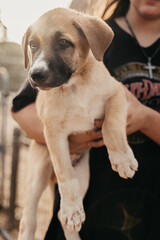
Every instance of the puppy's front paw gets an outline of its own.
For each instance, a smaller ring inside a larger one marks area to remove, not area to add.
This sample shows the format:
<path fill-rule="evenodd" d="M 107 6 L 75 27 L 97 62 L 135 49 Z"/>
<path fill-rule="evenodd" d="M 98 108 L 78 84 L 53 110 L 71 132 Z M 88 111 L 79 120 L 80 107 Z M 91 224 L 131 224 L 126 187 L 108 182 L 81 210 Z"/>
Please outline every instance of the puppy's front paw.
<path fill-rule="evenodd" d="M 111 164 L 113 170 L 119 173 L 120 177 L 127 179 L 128 178 L 132 178 L 137 170 L 138 168 L 138 163 L 133 154 L 132 150 L 129 147 L 127 151 L 124 155 L 124 153 L 120 153 L 111 151 L 109 152 L 109 156 Z"/>
<path fill-rule="evenodd" d="M 74 201 L 76 202 L 71 202 L 71 204 L 62 204 L 59 212 L 58 216 L 61 222 L 62 226 L 65 226 L 69 232 L 73 232 L 74 231 L 79 232 L 82 226 L 82 224 L 85 220 L 85 214 L 82 203 L 77 203 L 80 201 Z"/>

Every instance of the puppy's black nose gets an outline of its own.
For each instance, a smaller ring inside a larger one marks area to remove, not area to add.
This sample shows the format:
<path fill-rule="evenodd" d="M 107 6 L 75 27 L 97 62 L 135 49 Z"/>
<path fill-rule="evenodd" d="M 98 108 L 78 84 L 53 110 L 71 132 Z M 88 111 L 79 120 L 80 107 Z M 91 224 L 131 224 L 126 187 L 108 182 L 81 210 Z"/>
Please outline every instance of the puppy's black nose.
<path fill-rule="evenodd" d="M 45 81 L 48 77 L 48 71 L 44 70 L 36 69 L 38 70 L 34 70 L 31 74 L 31 78 L 33 79 L 33 81 L 40 83 Z"/>

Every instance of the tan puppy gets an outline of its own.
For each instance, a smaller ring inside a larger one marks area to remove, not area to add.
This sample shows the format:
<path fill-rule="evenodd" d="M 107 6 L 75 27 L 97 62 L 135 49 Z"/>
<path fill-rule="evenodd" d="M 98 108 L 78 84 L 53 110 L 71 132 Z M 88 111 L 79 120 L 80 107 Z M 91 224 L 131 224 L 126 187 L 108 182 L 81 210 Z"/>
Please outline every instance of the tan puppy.
<path fill-rule="evenodd" d="M 59 217 L 67 240 L 79 240 L 80 238 L 78 233 L 85 219 L 85 215 L 83 207 L 83 198 L 87 190 L 89 181 L 89 167 L 88 162 L 89 150 L 86 151 L 80 161 L 73 167 L 71 163 L 68 145 L 68 137 L 70 134 L 87 131 L 94 128 L 94 119 L 99 119 L 104 118 L 104 123 L 102 129 L 104 142 L 107 147 L 112 168 L 123 178 L 132 178 L 138 166 L 137 162 L 127 142 L 126 133 L 126 127 L 127 105 L 125 94 L 123 87 L 111 76 L 102 62 L 103 56 L 113 37 L 113 33 L 109 26 L 99 18 L 82 14 L 70 9 L 59 9 L 51 10 L 39 18 L 33 25 L 29 27 L 23 39 L 23 45 L 25 60 L 25 67 L 30 66 L 30 82 L 32 86 L 40 89 L 37 101 L 37 110 L 40 118 L 44 125 L 44 134 L 46 139 L 47 147 L 40 145 L 35 142 L 31 145 L 30 157 L 32 160 L 32 168 L 29 172 L 29 181 L 27 184 L 29 188 L 23 215 L 20 226 L 19 240 L 33 240 L 36 226 L 36 210 L 39 199 L 53 172 L 53 169 L 58 182 L 61 199 Z"/>

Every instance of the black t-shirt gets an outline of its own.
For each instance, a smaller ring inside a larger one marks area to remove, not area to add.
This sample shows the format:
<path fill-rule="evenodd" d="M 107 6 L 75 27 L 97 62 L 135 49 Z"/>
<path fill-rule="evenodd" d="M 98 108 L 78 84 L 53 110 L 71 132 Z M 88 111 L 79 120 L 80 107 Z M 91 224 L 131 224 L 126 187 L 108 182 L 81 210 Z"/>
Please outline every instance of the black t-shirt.
<path fill-rule="evenodd" d="M 112 20 L 108 22 L 112 28 L 115 33 L 115 36 L 109 48 L 106 52 L 104 56 L 104 63 L 109 70 L 112 75 L 119 81 L 123 83 L 141 102 L 149 107 L 154 109 L 160 112 L 160 50 L 159 45 L 160 47 L 160 38 L 152 45 L 146 48 L 141 49 L 131 35 L 122 30 L 116 23 L 116 22 Z M 137 132 L 128 137 L 129 143 L 140 143 L 146 141 L 146 136 L 139 132 Z M 148 60 L 142 51 L 144 51 L 149 58 L 155 53 L 158 48 L 159 50 L 155 55 L 152 60 L 152 64 L 155 69 L 153 71 L 153 79 L 149 78 L 148 70 L 146 69 L 147 65 L 146 64 Z"/>
<path fill-rule="evenodd" d="M 91 173 L 89 189 L 84 200 L 84 205 L 87 217 L 80 234 L 83 240 L 128 240 L 149 240 L 156 239 L 159 234 L 160 210 L 160 176 L 159 172 L 160 166 L 160 147 L 148 138 L 138 132 L 129 137 L 129 143 L 139 163 L 139 167 L 138 171 L 132 179 L 125 180 L 119 177 L 119 175 L 111 169 L 107 151 L 105 147 L 97 148 L 93 148 L 90 153 L 90 171 Z M 116 77 L 118 81 L 123 82 L 130 91 L 144 104 L 159 111 L 160 107 L 160 50 L 153 59 L 152 64 L 158 68 L 153 73 L 154 79 L 148 78 L 148 71 L 144 69 L 147 60 L 142 53 L 140 49 L 131 36 L 125 32 L 112 20 L 108 22 L 115 33 L 114 39 L 104 56 L 104 63 L 107 67 L 112 75 Z M 60 198 L 57 191 L 55 202 L 54 214 L 46 236 L 45 240 L 53 239 L 58 240 L 64 240 L 64 235 L 57 217 L 57 213 L 59 209 Z M 37 93 L 32 90 L 32 100 L 25 100 L 22 96 L 22 92 L 14 101 L 12 111 L 18 111 L 22 106 L 35 100 Z M 144 49 L 150 57 L 160 43 L 160 38 L 151 46 Z M 23 92 L 30 91 L 28 85 Z M 27 94 L 27 99 L 31 96 Z"/>
<path fill-rule="evenodd" d="M 12 110 L 12 112 L 16 112 L 20 110 L 30 104 L 34 102 L 35 102 L 37 95 L 38 91 L 39 90 L 35 88 L 35 89 L 32 88 L 28 81 L 27 81 L 22 89 L 17 96 L 13 99 L 12 104 L 11 112 Z"/>

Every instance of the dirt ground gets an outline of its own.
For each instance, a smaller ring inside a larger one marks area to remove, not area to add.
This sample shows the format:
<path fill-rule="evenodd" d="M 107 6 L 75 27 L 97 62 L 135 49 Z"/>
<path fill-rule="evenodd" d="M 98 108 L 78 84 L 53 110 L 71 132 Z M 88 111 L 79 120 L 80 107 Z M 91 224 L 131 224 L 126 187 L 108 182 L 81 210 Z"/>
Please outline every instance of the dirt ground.
<path fill-rule="evenodd" d="M 1 199 L 2 205 L 4 210 L 0 210 L 0 228 L 2 228 L 15 240 L 17 239 L 18 229 L 18 223 L 21 218 L 24 204 L 25 196 L 25 187 L 27 172 L 27 161 L 28 161 L 27 157 L 28 147 L 22 144 L 21 143 L 19 158 L 18 173 L 17 186 L 16 203 L 15 214 L 15 218 L 17 222 L 16 226 L 11 232 L 9 228 L 11 222 L 8 215 L 6 210 L 9 206 L 10 192 L 10 182 L 11 174 L 12 154 L 13 149 L 12 145 L 13 137 L 13 132 L 14 128 L 19 127 L 12 118 L 10 114 L 10 109 L 12 97 L 11 95 L 7 100 L 7 109 L 6 132 L 6 150 L 4 170 L 4 186 L 3 199 Z M 35 237 L 35 240 L 43 240 L 46 231 L 51 217 L 53 204 L 51 200 L 51 194 L 49 186 L 43 194 L 39 203 L 38 209 L 37 222 L 37 229 Z M 2 236 L 0 236 L 0 240 L 3 240 Z M 0 121 L 0 130 L 1 128 L 1 119 Z M 0 109 L 0 117 L 1 115 L 1 108 Z M 0 106 L 1 107 L 1 101 Z"/>

